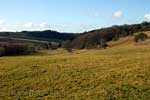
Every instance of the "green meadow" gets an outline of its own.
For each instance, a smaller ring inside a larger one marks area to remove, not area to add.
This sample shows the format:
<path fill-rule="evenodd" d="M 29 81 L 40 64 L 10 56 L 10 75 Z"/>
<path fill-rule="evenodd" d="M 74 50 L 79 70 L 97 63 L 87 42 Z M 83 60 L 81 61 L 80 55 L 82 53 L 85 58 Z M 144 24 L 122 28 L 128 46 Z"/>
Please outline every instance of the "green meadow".
<path fill-rule="evenodd" d="M 39 54 L 27 56 L 16 56 L 0 57 L 0 100 L 149 100 L 150 98 L 150 47 L 146 46 L 136 46 L 132 44 L 128 45 L 118 46 L 113 48 L 92 50 L 74 50 L 72 54 L 62 49 L 57 50 L 53 51 L 44 51 Z"/>

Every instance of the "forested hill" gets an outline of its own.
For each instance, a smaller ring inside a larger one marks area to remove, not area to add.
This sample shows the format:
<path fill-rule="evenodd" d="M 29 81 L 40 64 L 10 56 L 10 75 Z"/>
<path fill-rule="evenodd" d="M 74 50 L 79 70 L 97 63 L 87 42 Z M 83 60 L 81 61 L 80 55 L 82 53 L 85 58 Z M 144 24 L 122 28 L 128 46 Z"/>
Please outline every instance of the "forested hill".
<path fill-rule="evenodd" d="M 49 30 L 45 30 L 47 31 L 29 31 L 15 32 L 0 32 L 0 37 L 5 37 L 16 38 L 31 39 L 41 40 L 48 41 L 59 41 L 70 40 L 76 37 L 78 34 L 72 33 L 62 33 L 55 31 Z"/>
<path fill-rule="evenodd" d="M 87 48 L 96 48 L 102 43 L 100 42 L 105 42 L 113 40 L 117 40 L 121 37 L 130 36 L 128 35 L 133 35 L 133 33 L 146 31 L 150 31 L 150 22 L 144 22 L 140 24 L 127 25 L 115 26 L 114 26 L 106 28 L 99 29 L 87 32 L 84 33 L 77 37 L 71 41 L 70 42 L 71 47 L 74 48 L 80 49 Z"/>

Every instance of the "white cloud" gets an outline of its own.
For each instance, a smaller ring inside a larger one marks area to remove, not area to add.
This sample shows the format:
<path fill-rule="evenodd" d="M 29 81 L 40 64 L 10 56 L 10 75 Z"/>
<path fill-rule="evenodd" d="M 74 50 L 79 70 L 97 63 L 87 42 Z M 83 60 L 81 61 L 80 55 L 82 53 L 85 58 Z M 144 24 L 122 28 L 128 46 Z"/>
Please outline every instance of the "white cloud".
<path fill-rule="evenodd" d="M 144 18 L 148 20 L 150 20 L 150 14 L 145 14 Z"/>
<path fill-rule="evenodd" d="M 44 22 L 38 23 L 37 23 L 30 22 L 26 23 L 22 26 L 24 26 L 23 29 L 24 30 L 46 30 L 50 29 L 50 25 L 48 23 Z M 17 27 L 18 27 L 18 26 L 17 25 Z"/>
<path fill-rule="evenodd" d="M 12 24 L 7 22 L 4 20 L 0 19 L 0 31 L 24 31 L 22 30 L 29 31 L 37 31 L 50 30 L 51 28 L 49 24 L 45 22 L 36 23 L 32 22 L 22 23 L 12 23 Z"/>
<path fill-rule="evenodd" d="M 20 31 L 24 30 L 29 31 L 36 31 L 49 30 L 50 29 L 50 25 L 46 22 L 41 22 L 43 21 L 39 22 L 32 22 L 20 23 L 22 22 L 10 23 L 9 21 L 5 20 L 6 19 L 0 16 L 0 31 Z"/>
<path fill-rule="evenodd" d="M 121 11 L 117 11 L 113 13 L 113 17 L 116 18 L 121 18 L 123 16 L 123 12 Z"/>
<path fill-rule="evenodd" d="M 44 22 L 42 23 L 41 23 L 38 25 L 42 28 L 50 28 L 50 25 L 48 23 Z"/>
<path fill-rule="evenodd" d="M 37 25 L 31 22 L 27 22 L 29 23 L 25 23 L 24 26 L 26 28 L 33 28 Z"/>

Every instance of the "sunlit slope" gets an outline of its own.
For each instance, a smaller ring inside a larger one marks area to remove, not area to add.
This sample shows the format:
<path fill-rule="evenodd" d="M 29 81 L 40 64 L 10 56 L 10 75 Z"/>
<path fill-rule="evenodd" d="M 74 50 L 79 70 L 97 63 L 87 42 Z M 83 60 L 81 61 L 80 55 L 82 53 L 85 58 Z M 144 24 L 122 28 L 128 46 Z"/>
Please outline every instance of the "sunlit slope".
<path fill-rule="evenodd" d="M 146 46 L 150 46 L 150 38 L 149 40 L 150 37 L 146 40 L 144 41 L 140 41 L 137 43 L 134 42 L 134 35 L 138 35 L 136 34 L 142 33 L 147 34 L 145 35 L 150 36 L 150 32 L 150 31 L 144 31 L 146 32 L 142 32 L 134 33 L 135 34 L 132 36 L 123 37 L 116 41 L 111 41 L 107 43 L 109 47 L 112 47 L 110 48 L 115 47 L 119 47 L 132 46 L 139 46 L 137 45 Z"/>
<path fill-rule="evenodd" d="M 120 47 L 125 46 L 129 46 L 129 45 L 133 46 L 135 44 L 134 41 L 134 36 L 126 36 L 128 37 L 123 37 L 116 41 L 112 41 L 108 42 L 109 47 L 119 47 L 122 46 Z"/>
<path fill-rule="evenodd" d="M 19 100 L 17 99 L 26 100 L 86 100 L 149 100 L 150 96 L 150 47 L 146 46 L 137 46 L 133 45 L 127 46 L 122 45 L 117 47 L 103 50 L 86 50 L 76 51 L 71 54 L 63 50 L 59 50 L 51 52 L 47 52 L 46 54 L 42 54 L 30 56 L 8 57 L 0 57 L 0 100 Z"/>

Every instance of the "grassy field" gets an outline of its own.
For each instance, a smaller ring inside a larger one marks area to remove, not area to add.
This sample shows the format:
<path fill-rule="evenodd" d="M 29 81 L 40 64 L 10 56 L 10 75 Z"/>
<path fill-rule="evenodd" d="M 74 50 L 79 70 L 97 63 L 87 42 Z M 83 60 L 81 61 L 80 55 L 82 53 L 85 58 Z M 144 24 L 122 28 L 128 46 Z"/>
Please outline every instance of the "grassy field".
<path fill-rule="evenodd" d="M 74 51 L 74 53 L 68 53 L 61 49 L 56 51 L 48 52 L 36 55 L 28 56 L 4 57 L 0 57 L 0 100 L 150 100 L 150 47 L 146 46 L 135 46 L 132 44 L 124 46 L 118 46 L 114 48 L 110 48 L 105 50 L 86 50 Z"/>

